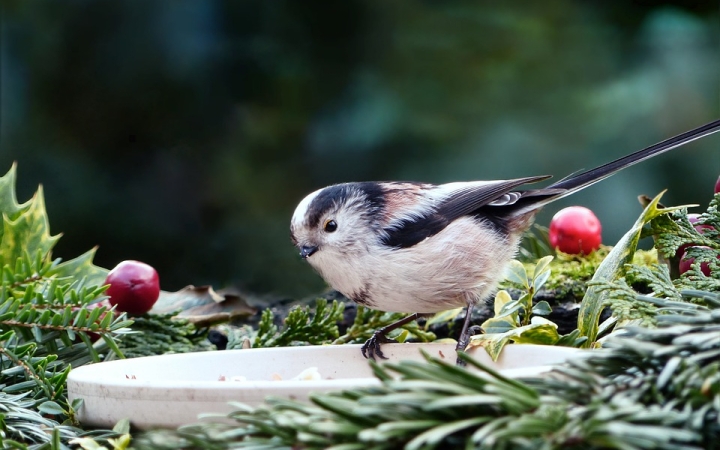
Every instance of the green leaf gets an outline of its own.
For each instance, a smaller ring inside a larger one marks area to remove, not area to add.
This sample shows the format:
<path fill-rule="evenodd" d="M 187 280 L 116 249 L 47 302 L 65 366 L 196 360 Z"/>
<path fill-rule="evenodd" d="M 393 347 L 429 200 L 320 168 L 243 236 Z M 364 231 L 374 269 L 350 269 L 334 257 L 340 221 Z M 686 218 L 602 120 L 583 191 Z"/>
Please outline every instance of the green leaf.
<path fill-rule="evenodd" d="M 550 271 L 550 264 L 554 258 L 551 254 L 540 259 L 536 264 L 533 273 L 533 277 L 534 285 L 537 291 L 539 289 L 538 284 L 536 281 L 540 276 Z"/>
<path fill-rule="evenodd" d="M 34 326 L 30 328 L 33 335 L 35 341 L 38 342 L 42 342 L 43 340 L 43 336 L 42 331 L 39 327 L 35 326 Z"/>
<path fill-rule="evenodd" d="M 464 395 L 449 396 L 436 400 L 432 401 L 424 406 L 423 409 L 427 411 L 439 410 L 464 406 L 481 406 L 494 405 L 498 404 L 502 401 L 500 397 L 494 395 L 484 394 L 468 394 Z"/>
<path fill-rule="evenodd" d="M 117 422 L 113 428 L 113 431 L 119 434 L 126 434 L 130 432 L 130 421 L 128 418 L 124 418 Z"/>
<path fill-rule="evenodd" d="M 504 333 L 508 331 L 516 328 L 515 322 L 510 319 L 506 318 L 490 318 L 484 322 L 481 326 L 482 330 L 487 334 L 493 334 Z"/>
<path fill-rule="evenodd" d="M 512 298 L 508 292 L 504 290 L 497 291 L 494 301 L 494 313 L 496 316 L 500 315 L 505 305 L 512 301 Z"/>
<path fill-rule="evenodd" d="M 495 318 L 510 317 L 516 322 L 518 323 L 519 313 L 525 306 L 526 301 L 528 300 L 529 294 L 524 294 L 521 298 L 517 299 L 505 304 Z"/>
<path fill-rule="evenodd" d="M 539 301 L 533 306 L 532 313 L 536 315 L 544 316 L 548 315 L 552 313 L 552 309 L 550 305 L 547 301 Z"/>
<path fill-rule="evenodd" d="M 106 344 L 110 349 L 113 352 L 120 358 L 124 357 L 123 353 L 113 338 L 107 334 L 101 334 L 101 337 Z"/>
<path fill-rule="evenodd" d="M 514 336 L 511 336 L 511 340 L 519 344 L 553 345 L 557 343 L 560 337 L 557 331 L 557 324 L 537 321 L 535 319 L 541 319 L 543 318 L 536 317 L 531 324 L 514 330 Z"/>
<path fill-rule="evenodd" d="M 399 343 L 403 343 L 409 338 L 410 334 L 408 330 L 402 329 L 398 335 L 393 338 Z"/>
<path fill-rule="evenodd" d="M 46 401 L 38 405 L 38 410 L 43 413 L 53 415 L 60 415 L 65 414 L 65 410 L 57 403 L 53 401 Z"/>
<path fill-rule="evenodd" d="M 516 260 L 511 260 L 507 268 L 505 275 L 507 279 L 511 282 L 515 283 L 525 288 L 529 288 L 528 275 L 526 270 L 523 264 Z"/>
<path fill-rule="evenodd" d="M 603 322 L 599 324 L 598 331 L 598 335 L 604 335 L 610 332 L 610 330 L 614 327 L 617 322 L 617 317 L 611 316 L 604 320 Z"/>
<path fill-rule="evenodd" d="M 109 450 L 97 442 L 93 439 L 89 437 L 83 437 L 74 439 L 70 443 L 75 445 L 79 445 L 83 450 Z"/>
<path fill-rule="evenodd" d="M 75 398 L 72 402 L 71 409 L 76 412 L 80 410 L 84 404 L 84 399 L 82 398 Z"/>
<path fill-rule="evenodd" d="M 507 331 L 509 332 L 494 334 L 485 334 L 477 335 L 472 337 L 468 346 L 468 349 L 478 346 L 483 347 L 487 352 L 493 361 L 497 361 L 505 345 L 509 343 L 511 338 L 510 333 L 513 331 Z"/>
<path fill-rule="evenodd" d="M 555 345 L 560 339 L 557 329 L 557 325 L 550 321 L 541 317 L 533 317 L 530 324 L 524 326 L 508 328 L 503 329 L 500 323 L 501 319 L 488 319 L 486 323 L 492 321 L 488 329 L 493 330 L 498 330 L 498 332 L 489 333 L 473 336 L 470 341 L 468 348 L 479 346 L 483 346 L 495 362 L 499 357 L 503 347 L 511 341 L 521 344 L 530 344 Z"/>
<path fill-rule="evenodd" d="M 549 279 L 551 275 L 551 272 L 552 271 L 548 270 L 538 275 L 538 277 L 533 280 L 533 286 L 534 292 L 538 292 L 545 284 Z"/>

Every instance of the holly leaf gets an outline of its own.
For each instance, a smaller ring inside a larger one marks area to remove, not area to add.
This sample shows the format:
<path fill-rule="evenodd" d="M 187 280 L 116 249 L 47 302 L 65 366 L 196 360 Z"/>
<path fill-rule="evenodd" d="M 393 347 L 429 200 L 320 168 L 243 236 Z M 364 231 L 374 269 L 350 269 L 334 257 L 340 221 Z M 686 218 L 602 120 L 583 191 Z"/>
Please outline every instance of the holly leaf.
<path fill-rule="evenodd" d="M 48 273 L 48 277 L 54 275 L 61 277 L 73 277 L 77 279 L 84 279 L 87 284 L 99 286 L 103 285 L 109 271 L 104 268 L 96 266 L 92 262 L 98 247 L 95 247 L 76 258 L 61 263 L 52 268 Z"/>
<path fill-rule="evenodd" d="M 0 226 L 0 267 L 8 264 L 14 268 L 19 258 L 23 258 L 27 261 L 35 261 L 35 255 L 39 255 L 39 261 L 49 261 L 51 257 L 51 252 L 61 235 L 51 235 L 42 186 L 40 186 L 34 196 L 27 202 L 19 204 L 16 198 L 16 164 L 13 164 L 9 172 L 0 178 L 0 214 L 2 218 L 2 226 Z M 76 258 L 62 263 L 55 263 L 46 276 L 72 277 L 79 279 L 84 279 L 86 283 L 98 286 L 103 284 L 108 271 L 103 268 L 93 265 L 92 261 L 97 249 L 93 249 Z M 34 266 L 33 270 L 40 269 Z"/>
<path fill-rule="evenodd" d="M 0 212 L 6 215 L 12 220 L 16 219 L 20 212 L 28 208 L 29 202 L 21 205 L 17 202 L 15 190 L 16 180 L 16 165 L 14 162 L 8 173 L 0 178 Z M 0 233 L 0 239 L 2 236 Z"/>
<path fill-rule="evenodd" d="M 35 255 L 39 252 L 49 257 L 51 251 L 61 235 L 51 236 L 49 232 L 49 224 L 46 212 L 42 187 L 40 187 L 29 203 L 27 208 L 14 219 L 3 211 L 2 221 L 3 225 L 3 233 L 0 242 L 0 265 L 10 264 L 14 266 L 17 260 L 27 255 Z"/>

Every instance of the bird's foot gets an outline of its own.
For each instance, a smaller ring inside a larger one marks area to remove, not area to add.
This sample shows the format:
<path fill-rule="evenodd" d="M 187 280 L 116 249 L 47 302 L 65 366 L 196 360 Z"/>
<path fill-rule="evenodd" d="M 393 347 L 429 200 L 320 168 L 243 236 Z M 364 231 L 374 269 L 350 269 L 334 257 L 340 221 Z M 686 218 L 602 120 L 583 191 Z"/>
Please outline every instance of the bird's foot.
<path fill-rule="evenodd" d="M 381 344 L 388 343 L 398 343 L 395 340 L 387 337 L 388 333 L 428 314 L 419 313 L 415 313 L 409 315 L 374 332 L 373 336 L 365 342 L 365 344 L 361 347 L 361 351 L 364 357 L 374 360 L 376 356 L 382 359 L 389 359 L 381 352 Z"/>
<path fill-rule="evenodd" d="M 381 344 L 388 343 L 397 343 L 397 341 L 386 336 L 387 329 L 379 329 L 373 333 L 372 337 L 365 342 L 361 348 L 362 355 L 366 358 L 374 360 L 376 356 L 382 359 L 389 359 L 381 352 Z"/>

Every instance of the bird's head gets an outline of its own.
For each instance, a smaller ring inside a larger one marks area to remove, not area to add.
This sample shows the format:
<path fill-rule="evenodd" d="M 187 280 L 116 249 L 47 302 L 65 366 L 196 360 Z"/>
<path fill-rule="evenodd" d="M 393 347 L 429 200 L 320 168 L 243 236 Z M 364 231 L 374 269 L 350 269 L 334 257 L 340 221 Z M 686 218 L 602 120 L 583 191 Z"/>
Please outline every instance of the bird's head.
<path fill-rule="evenodd" d="M 357 257 L 368 251 L 369 246 L 378 239 L 377 228 L 377 212 L 381 207 L 382 189 L 378 184 L 376 190 L 371 189 L 374 184 L 368 183 L 347 183 L 327 187 L 314 192 L 305 197 L 296 208 L 291 221 L 291 238 L 301 257 L 309 262 L 316 269 L 323 273 L 323 265 L 339 263 L 349 257 Z"/>

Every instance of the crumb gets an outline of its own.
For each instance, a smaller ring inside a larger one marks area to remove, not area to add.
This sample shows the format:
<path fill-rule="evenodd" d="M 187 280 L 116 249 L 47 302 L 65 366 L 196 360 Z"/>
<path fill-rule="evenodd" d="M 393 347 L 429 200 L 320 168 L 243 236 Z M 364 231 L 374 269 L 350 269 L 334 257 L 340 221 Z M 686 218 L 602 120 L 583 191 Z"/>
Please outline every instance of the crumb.
<path fill-rule="evenodd" d="M 445 356 L 442 351 L 439 350 L 438 352 L 440 357 L 444 359 L 445 357 Z"/>
<path fill-rule="evenodd" d="M 293 378 L 291 379 L 294 380 L 307 381 L 318 380 L 322 379 L 317 367 L 309 367 Z"/>

